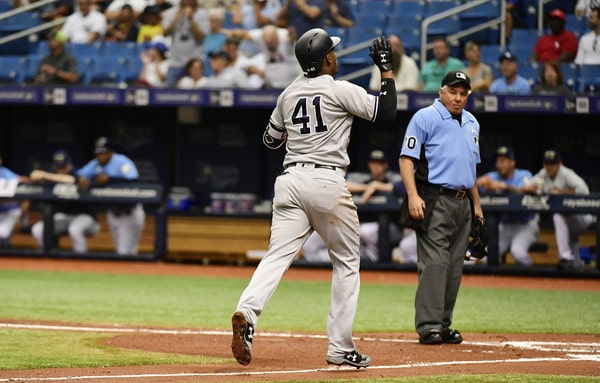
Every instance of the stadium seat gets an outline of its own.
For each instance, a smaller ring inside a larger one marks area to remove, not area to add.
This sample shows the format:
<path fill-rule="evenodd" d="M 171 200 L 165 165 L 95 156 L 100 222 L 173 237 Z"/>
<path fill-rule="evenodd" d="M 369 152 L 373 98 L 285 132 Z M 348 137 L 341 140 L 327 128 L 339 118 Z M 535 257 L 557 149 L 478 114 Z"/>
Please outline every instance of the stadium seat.
<path fill-rule="evenodd" d="M 582 93 L 592 93 L 597 94 L 600 90 L 600 65 L 579 65 L 579 73 L 577 78 L 576 87 L 577 92 Z"/>
<path fill-rule="evenodd" d="M 571 89 L 571 90 L 575 90 L 575 85 L 577 80 L 578 70 L 577 66 L 573 63 L 569 64 L 561 64 L 561 68 L 563 73 L 563 77 L 564 83 L 568 85 Z"/>
<path fill-rule="evenodd" d="M 21 56 L 0 56 L 0 83 L 9 84 L 18 84 L 22 82 L 23 76 L 23 70 L 25 63 L 25 58 Z"/>
<path fill-rule="evenodd" d="M 397 13 L 389 17 L 388 21 L 387 34 L 396 34 L 402 39 L 405 50 L 420 50 L 421 40 L 421 19 L 409 14 Z"/>
<path fill-rule="evenodd" d="M 80 43 L 70 43 L 70 42 L 66 44 L 65 49 L 79 60 L 89 57 L 94 57 L 102 55 L 102 51 L 103 43 L 101 42 L 95 42 L 90 44 Z"/>
<path fill-rule="evenodd" d="M 12 33 L 24 30 L 39 25 L 41 21 L 39 13 L 35 12 L 22 12 L 1 21 L 0 26 L 0 32 L 10 32 Z"/>
<path fill-rule="evenodd" d="M 89 70 L 86 77 L 86 83 L 90 84 L 99 83 L 112 84 L 116 85 L 123 81 L 123 74 L 126 69 L 126 59 L 122 57 L 104 56 L 96 56 L 91 59 Z"/>
<path fill-rule="evenodd" d="M 386 15 L 390 13 L 392 4 L 392 0 L 372 0 L 365 4 L 361 4 L 357 7 L 357 11 L 354 16 L 356 17 L 363 14 L 369 14 Z"/>
<path fill-rule="evenodd" d="M 566 14 L 567 19 L 565 27 L 568 30 L 572 32 L 579 38 L 589 30 L 588 26 L 587 17 L 583 16 L 578 16 L 574 14 Z"/>
<path fill-rule="evenodd" d="M 364 42 L 375 38 L 383 33 L 383 29 L 377 26 L 373 26 L 355 25 L 355 27 L 348 29 L 346 33 L 346 42 L 345 47 L 349 46 Z"/>
<path fill-rule="evenodd" d="M 426 1 L 420 0 L 398 0 L 393 3 L 392 7 L 393 15 L 411 16 L 414 17 L 420 16 L 420 18 L 423 18 L 427 11 L 427 5 Z"/>
<path fill-rule="evenodd" d="M 42 57 L 35 55 L 30 55 L 26 57 L 25 64 L 23 72 L 23 82 L 28 83 L 33 81 L 37 72 L 37 70 L 41 61 Z"/>
<path fill-rule="evenodd" d="M 501 0 L 492 0 L 494 1 L 487 2 L 480 5 L 467 10 L 461 13 L 461 18 L 483 18 L 487 19 L 494 18 L 499 16 L 501 12 Z"/>
<path fill-rule="evenodd" d="M 101 48 L 101 54 L 105 56 L 122 57 L 138 57 L 139 54 L 142 48 L 142 45 L 135 42 L 124 42 L 106 41 Z"/>
<path fill-rule="evenodd" d="M 497 63 L 498 59 L 503 52 L 502 48 L 497 44 L 487 44 L 480 46 L 481 57 L 483 62 L 490 64 Z"/>
<path fill-rule="evenodd" d="M 537 63 L 530 63 L 526 64 L 519 64 L 518 74 L 527 79 L 531 83 L 529 84 L 539 83 L 540 73 L 540 65 Z"/>

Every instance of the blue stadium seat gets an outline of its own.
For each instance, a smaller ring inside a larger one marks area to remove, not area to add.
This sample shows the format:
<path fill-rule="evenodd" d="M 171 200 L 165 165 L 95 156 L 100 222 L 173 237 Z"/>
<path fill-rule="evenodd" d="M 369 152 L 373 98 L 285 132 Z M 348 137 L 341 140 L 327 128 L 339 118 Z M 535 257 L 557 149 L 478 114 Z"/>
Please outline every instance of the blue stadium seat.
<path fill-rule="evenodd" d="M 136 42 L 122 42 L 108 41 L 104 42 L 101 48 L 101 54 L 105 56 L 126 57 L 137 57 L 141 51 L 141 45 Z"/>
<path fill-rule="evenodd" d="M 413 15 L 400 13 L 396 13 L 390 16 L 388 20 L 387 34 L 395 34 L 400 37 L 406 50 L 413 49 L 419 50 L 421 43 L 421 20 L 416 18 Z"/>
<path fill-rule="evenodd" d="M 24 12 L 15 15 L 3 20 L 0 24 L 0 32 L 16 32 L 30 28 L 40 24 L 41 22 L 39 13 L 35 12 Z"/>
<path fill-rule="evenodd" d="M 365 4 L 362 4 L 357 7 L 357 12 L 355 13 L 355 17 L 362 14 L 367 14 L 369 13 L 374 14 L 385 15 L 390 13 L 392 4 L 392 0 L 372 0 Z"/>
<path fill-rule="evenodd" d="M 423 18 L 427 11 L 427 5 L 426 1 L 422 0 L 396 0 L 392 6 L 393 15 L 411 16 L 414 17 L 419 16 Z"/>
<path fill-rule="evenodd" d="M 376 13 L 368 12 L 366 13 L 361 13 L 355 16 L 355 27 L 375 29 L 376 28 L 383 28 L 386 24 L 388 14 L 382 13 Z"/>
<path fill-rule="evenodd" d="M 354 27 L 347 30 L 346 35 L 346 42 L 345 46 L 349 46 L 369 40 L 371 40 L 379 36 L 383 33 L 383 29 L 379 27 L 375 26 L 371 26 L 355 25 Z"/>
<path fill-rule="evenodd" d="M 96 42 L 88 44 L 84 43 L 70 43 L 70 42 L 66 44 L 65 49 L 79 60 L 83 58 L 90 57 L 94 57 L 102 55 L 103 42 Z"/>
<path fill-rule="evenodd" d="M 126 69 L 126 59 L 122 57 L 104 56 L 97 56 L 92 58 L 86 74 L 85 80 L 87 84 L 102 83 L 117 84 L 123 81 L 123 74 Z"/>
<path fill-rule="evenodd" d="M 9 84 L 20 84 L 23 80 L 23 69 L 25 65 L 25 58 L 21 56 L 0 56 L 0 83 Z"/>
<path fill-rule="evenodd" d="M 518 47 L 522 47 L 524 46 L 528 47 L 532 50 L 540 36 L 537 30 L 523 29 L 513 29 L 512 35 L 509 44 L 508 44 L 511 49 Z"/>
<path fill-rule="evenodd" d="M 125 83 L 130 83 L 138 79 L 143 66 L 140 57 L 132 57 L 126 61 L 124 70 L 122 74 L 122 81 L 127 82 Z"/>
<path fill-rule="evenodd" d="M 501 1 L 497 0 L 492 0 L 494 1 L 487 2 L 480 5 L 467 10 L 461 13 L 461 18 L 480 18 L 489 19 L 494 18 L 499 16 L 501 12 Z"/>
<path fill-rule="evenodd" d="M 578 73 L 578 69 L 576 65 L 577 64 L 571 63 L 569 64 L 561 64 L 561 68 L 563 73 L 563 77 L 564 83 L 568 85 L 571 89 L 571 90 L 575 90 L 575 86 L 577 79 Z"/>
<path fill-rule="evenodd" d="M 480 50 L 482 59 L 482 61 L 486 63 L 491 64 L 498 62 L 498 59 L 503 52 L 502 48 L 497 44 L 487 44 L 480 46 Z"/>
<path fill-rule="evenodd" d="M 37 74 L 37 70 L 43 57 L 35 55 L 28 55 L 26 58 L 23 74 L 23 80 L 25 83 L 32 82 Z"/>
<path fill-rule="evenodd" d="M 569 30 L 574 33 L 578 38 L 589 30 L 588 26 L 587 17 L 583 16 L 578 16 L 574 14 L 566 14 L 567 19 L 565 27 L 568 31 Z"/>
<path fill-rule="evenodd" d="M 526 64 L 519 64 L 518 74 L 530 81 L 530 84 L 539 83 L 540 73 L 540 65 L 536 63 L 530 63 Z"/>
<path fill-rule="evenodd" d="M 581 93 L 585 93 L 590 92 L 596 94 L 600 91 L 600 65 L 580 65 L 579 72 L 576 83 L 576 88 L 577 92 Z"/>

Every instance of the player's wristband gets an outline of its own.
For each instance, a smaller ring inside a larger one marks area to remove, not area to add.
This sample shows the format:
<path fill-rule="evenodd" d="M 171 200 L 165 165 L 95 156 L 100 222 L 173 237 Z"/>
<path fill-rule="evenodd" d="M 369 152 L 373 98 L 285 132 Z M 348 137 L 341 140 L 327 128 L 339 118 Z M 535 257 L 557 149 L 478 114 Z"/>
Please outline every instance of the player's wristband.
<path fill-rule="evenodd" d="M 384 78 L 381 83 L 381 88 L 379 96 L 379 106 L 377 112 L 376 121 L 394 121 L 396 116 L 397 104 L 396 92 L 395 83 L 394 79 Z"/>

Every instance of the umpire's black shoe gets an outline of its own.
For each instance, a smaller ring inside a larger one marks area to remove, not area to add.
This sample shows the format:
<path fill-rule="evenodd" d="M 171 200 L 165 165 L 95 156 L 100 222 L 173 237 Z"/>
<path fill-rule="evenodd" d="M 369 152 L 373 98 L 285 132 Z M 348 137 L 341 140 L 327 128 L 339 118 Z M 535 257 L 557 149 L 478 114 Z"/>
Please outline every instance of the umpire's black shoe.
<path fill-rule="evenodd" d="M 459 331 L 453 329 L 447 328 L 446 328 L 441 332 L 442 342 L 445 343 L 453 344 L 457 344 L 462 343 L 463 339 Z"/>
<path fill-rule="evenodd" d="M 557 264 L 557 269 L 562 270 L 570 270 L 575 268 L 574 261 L 572 260 L 564 259 L 560 259 L 558 263 Z"/>
<path fill-rule="evenodd" d="M 441 344 L 443 341 L 442 335 L 440 331 L 436 329 L 430 329 L 432 330 L 427 330 L 419 336 L 419 343 L 421 344 L 428 345 L 432 345 Z"/>

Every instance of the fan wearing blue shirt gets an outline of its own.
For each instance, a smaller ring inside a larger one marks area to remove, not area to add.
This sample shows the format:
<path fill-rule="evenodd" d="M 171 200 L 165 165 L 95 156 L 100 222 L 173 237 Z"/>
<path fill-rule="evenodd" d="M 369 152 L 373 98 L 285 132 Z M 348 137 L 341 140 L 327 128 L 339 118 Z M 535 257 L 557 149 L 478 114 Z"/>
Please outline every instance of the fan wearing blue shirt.
<path fill-rule="evenodd" d="M 520 265 L 531 266 L 532 261 L 528 253 L 530 246 L 536 242 L 539 232 L 539 216 L 534 213 L 503 213 L 500 218 L 498 230 L 499 234 L 498 242 L 499 254 L 503 254 L 510 250 L 515 261 Z M 513 150 L 505 146 L 500 146 L 496 152 L 496 170 L 485 174 L 477 179 L 477 185 L 482 193 L 523 193 L 525 187 L 532 183 L 533 175 L 529 170 L 516 168 L 516 162 Z"/>
<path fill-rule="evenodd" d="M 139 179 L 139 173 L 133 161 L 128 157 L 122 154 L 114 152 L 114 149 L 106 137 L 99 137 L 95 142 L 95 158 L 90 161 L 77 172 L 79 187 L 83 189 L 87 189 L 92 186 L 102 187 L 111 184 L 135 181 Z M 127 205 L 121 204 L 107 206 L 106 218 L 118 254 L 134 255 L 138 253 L 138 245 L 145 222 L 145 213 L 141 203 Z"/>
<path fill-rule="evenodd" d="M 531 94 L 531 86 L 528 80 L 518 74 L 518 58 L 511 52 L 506 50 L 499 58 L 502 77 L 495 79 L 490 86 L 490 93 L 509 94 Z"/>

